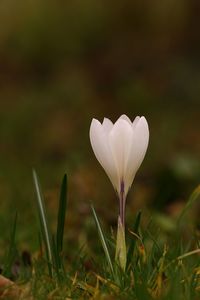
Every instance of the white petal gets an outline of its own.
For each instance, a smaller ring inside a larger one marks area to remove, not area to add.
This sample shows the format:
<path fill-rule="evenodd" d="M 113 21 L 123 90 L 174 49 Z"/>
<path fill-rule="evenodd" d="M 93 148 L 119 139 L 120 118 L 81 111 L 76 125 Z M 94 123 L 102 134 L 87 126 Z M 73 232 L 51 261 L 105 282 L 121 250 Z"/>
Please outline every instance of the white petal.
<path fill-rule="evenodd" d="M 132 128 L 135 128 L 136 125 L 140 119 L 140 117 L 139 116 L 135 117 L 135 118 L 132 124 Z"/>
<path fill-rule="evenodd" d="M 113 126 L 113 124 L 110 119 L 106 118 L 104 118 L 102 125 L 105 132 L 109 133 Z"/>
<path fill-rule="evenodd" d="M 148 124 L 145 118 L 141 117 L 140 119 L 133 130 L 132 143 L 130 152 L 126 167 L 126 173 L 125 171 L 126 176 L 125 180 L 127 183 L 129 187 L 130 187 L 137 171 L 139 168 L 144 158 L 148 146 L 149 138 L 149 131 Z"/>
<path fill-rule="evenodd" d="M 118 183 L 118 181 L 117 172 L 114 160 L 110 149 L 108 143 L 108 136 L 104 131 L 103 127 L 99 121 L 95 119 L 93 119 L 91 123 L 90 130 L 90 139 L 93 150 L 96 157 L 99 162 L 104 169 L 110 179 L 112 183 L 116 190 Z"/>
<path fill-rule="evenodd" d="M 127 117 L 124 113 L 123 115 L 121 115 L 117 121 L 121 119 L 127 121 L 131 126 L 132 124 L 132 123 L 128 116 Z"/>
<path fill-rule="evenodd" d="M 117 121 L 110 132 L 109 136 L 110 146 L 118 172 L 119 179 L 117 191 L 120 193 L 120 189 L 121 181 L 125 179 L 124 178 L 125 167 L 127 164 L 127 160 L 129 157 L 129 153 L 131 148 L 133 131 L 131 126 L 130 125 L 126 120 L 122 119 L 118 119 Z"/>

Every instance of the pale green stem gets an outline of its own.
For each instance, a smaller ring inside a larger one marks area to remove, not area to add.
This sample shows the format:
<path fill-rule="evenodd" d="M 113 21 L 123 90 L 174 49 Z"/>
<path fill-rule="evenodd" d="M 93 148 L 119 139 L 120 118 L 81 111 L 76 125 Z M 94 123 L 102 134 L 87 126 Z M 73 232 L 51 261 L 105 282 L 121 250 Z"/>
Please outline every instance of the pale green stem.
<path fill-rule="evenodd" d="M 119 264 L 123 271 L 125 271 L 126 265 L 127 254 L 126 251 L 125 229 L 125 206 L 124 187 L 124 182 L 122 181 L 121 183 L 119 199 L 120 204 L 119 207 L 119 212 L 118 225 L 117 234 L 116 249 L 116 253 L 115 258 L 118 264 Z"/>
<path fill-rule="evenodd" d="M 122 226 L 125 228 L 125 200 L 126 200 L 124 196 L 124 183 L 125 182 L 121 181 L 120 193 L 119 198 L 119 205 L 120 203 L 119 210 L 119 214 L 121 221 Z"/>

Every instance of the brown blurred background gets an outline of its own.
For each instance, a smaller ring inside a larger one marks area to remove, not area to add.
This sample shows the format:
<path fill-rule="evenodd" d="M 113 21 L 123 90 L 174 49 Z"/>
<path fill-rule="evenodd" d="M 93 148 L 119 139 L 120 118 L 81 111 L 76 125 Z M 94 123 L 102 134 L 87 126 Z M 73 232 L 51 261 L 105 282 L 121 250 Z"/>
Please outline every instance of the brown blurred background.
<path fill-rule="evenodd" d="M 67 235 L 69 239 L 74 239 L 74 231 L 84 241 L 84 232 L 91 220 L 89 203 L 93 202 L 103 222 L 109 225 L 115 224 L 118 205 L 112 186 L 92 153 L 88 135 L 91 119 L 95 117 L 102 120 L 105 115 L 115 121 L 123 112 L 133 119 L 137 115 L 145 115 L 149 123 L 150 131 L 150 144 L 145 160 L 136 177 L 134 187 L 130 193 L 127 204 L 128 222 L 132 218 L 138 208 L 149 208 L 170 213 L 174 204 L 184 202 L 192 190 L 200 182 L 200 127 L 199 123 L 200 117 L 200 4 L 199 0 L 128 1 L 107 1 L 77 0 L 73 1 L 29 0 L 1 0 L 0 5 L 0 197 L 0 235 L 6 240 L 10 230 L 10 226 L 15 210 L 19 213 L 18 240 L 26 247 L 37 247 L 35 243 L 37 228 L 35 224 L 36 216 L 34 190 L 32 180 L 32 167 L 36 168 L 42 184 L 51 221 L 55 220 L 60 181 L 66 171 L 69 178 L 69 195 Z"/>

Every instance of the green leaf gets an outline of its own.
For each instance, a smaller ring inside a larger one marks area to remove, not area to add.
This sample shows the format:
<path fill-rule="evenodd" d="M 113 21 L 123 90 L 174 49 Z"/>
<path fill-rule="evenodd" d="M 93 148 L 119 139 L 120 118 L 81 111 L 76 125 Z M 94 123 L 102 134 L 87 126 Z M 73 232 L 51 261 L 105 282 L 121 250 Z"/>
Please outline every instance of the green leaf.
<path fill-rule="evenodd" d="M 185 206 L 180 214 L 178 219 L 177 222 L 178 226 L 179 226 L 183 218 L 187 212 L 195 202 L 196 201 L 197 201 L 200 195 L 200 185 L 198 185 L 196 189 L 193 192 L 189 198 Z"/>
<path fill-rule="evenodd" d="M 60 266 L 59 256 L 57 252 L 56 240 L 54 235 L 52 235 L 52 250 L 54 263 L 54 267 L 57 274 L 59 273 L 59 264 Z"/>
<path fill-rule="evenodd" d="M 45 245 L 46 256 L 47 258 L 48 263 L 49 271 L 50 276 L 52 276 L 52 270 L 53 258 L 53 254 L 51 240 L 50 234 L 47 217 L 45 206 L 43 198 L 40 187 L 39 181 L 35 170 L 33 170 L 33 179 L 35 187 L 37 197 L 37 201 L 39 214 L 40 224 L 43 241 Z"/>
<path fill-rule="evenodd" d="M 13 226 L 10 237 L 10 241 L 8 253 L 6 258 L 5 263 L 2 274 L 7 277 L 10 277 L 11 273 L 12 266 L 14 262 L 16 255 L 17 252 L 16 247 L 15 240 L 16 234 L 17 216 L 17 212 L 15 215 Z"/>
<path fill-rule="evenodd" d="M 111 272 L 114 277 L 114 270 L 110 256 L 108 248 L 106 242 L 104 234 L 97 216 L 95 210 L 93 206 L 91 205 L 92 212 L 94 217 L 95 221 L 98 231 L 98 232 L 101 242 L 103 248 L 107 261 L 108 264 Z"/>
<path fill-rule="evenodd" d="M 130 245 L 128 251 L 127 258 L 126 269 L 128 269 L 131 263 L 135 247 L 136 243 L 136 239 L 134 238 L 132 239 L 131 240 Z M 137 235 L 138 235 L 139 229 L 141 218 L 141 213 L 143 212 L 139 211 L 136 216 L 133 228 L 133 232 Z"/>
<path fill-rule="evenodd" d="M 125 232 L 124 227 L 121 222 L 121 218 L 119 216 L 118 221 L 117 239 L 116 244 L 116 250 L 115 259 L 116 261 L 119 265 L 123 271 L 125 271 L 126 265 L 127 256 L 126 249 Z"/>
<path fill-rule="evenodd" d="M 67 201 L 67 175 L 65 174 L 63 178 L 62 184 L 61 186 L 60 197 L 58 214 L 57 221 L 57 232 L 56 236 L 57 242 L 57 251 L 59 256 L 62 251 L 63 247 L 64 225 L 65 226 L 66 207 Z"/>

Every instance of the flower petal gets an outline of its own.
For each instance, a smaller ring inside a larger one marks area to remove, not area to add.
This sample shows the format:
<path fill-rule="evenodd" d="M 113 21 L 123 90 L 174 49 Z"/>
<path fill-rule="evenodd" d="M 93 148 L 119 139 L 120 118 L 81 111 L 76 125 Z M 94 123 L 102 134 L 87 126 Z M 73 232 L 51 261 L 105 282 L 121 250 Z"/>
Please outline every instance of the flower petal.
<path fill-rule="evenodd" d="M 135 117 L 135 118 L 132 124 L 132 128 L 135 128 L 136 125 L 140 119 L 140 117 L 139 116 Z"/>
<path fill-rule="evenodd" d="M 110 119 L 106 118 L 104 118 L 102 125 L 105 132 L 108 133 L 109 133 L 112 128 L 113 128 L 113 124 Z"/>
<path fill-rule="evenodd" d="M 119 180 L 117 190 L 120 195 L 121 182 L 124 181 L 125 167 L 127 164 L 127 159 L 129 158 L 129 154 L 132 144 L 132 137 L 133 131 L 131 125 L 125 120 L 121 118 L 117 120 L 109 134 L 109 139 L 111 151 L 116 165 L 117 166 L 118 176 Z M 125 181 L 124 184 L 126 184 Z"/>
<path fill-rule="evenodd" d="M 131 126 L 132 124 L 132 123 L 128 116 L 127 117 L 124 113 L 123 115 L 121 115 L 117 121 L 121 119 L 127 121 Z"/>
<path fill-rule="evenodd" d="M 136 125 L 134 129 L 133 130 L 132 143 L 131 148 L 127 162 L 125 174 L 125 180 L 128 186 L 128 188 L 130 188 L 136 173 L 140 166 L 144 158 L 148 146 L 149 138 L 149 131 L 148 124 L 145 118 L 141 116 L 140 120 L 138 120 Z M 124 191 L 127 193 L 128 191 L 129 190 Z"/>
<path fill-rule="evenodd" d="M 104 169 L 111 181 L 115 189 L 117 188 L 118 182 L 117 172 L 114 160 L 112 154 L 111 150 L 109 149 L 108 138 L 108 134 L 106 134 L 103 128 L 103 127 L 99 121 L 95 119 L 93 119 L 91 123 L 90 130 L 90 139 L 93 150 L 96 157 L 99 162 Z"/>

